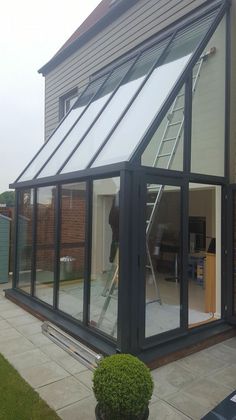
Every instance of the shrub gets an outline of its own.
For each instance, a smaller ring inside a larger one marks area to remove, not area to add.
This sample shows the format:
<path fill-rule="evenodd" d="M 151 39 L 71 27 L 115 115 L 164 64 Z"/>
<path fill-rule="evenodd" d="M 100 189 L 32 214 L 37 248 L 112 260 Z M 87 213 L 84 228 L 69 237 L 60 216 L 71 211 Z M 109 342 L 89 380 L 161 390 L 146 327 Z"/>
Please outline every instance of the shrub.
<path fill-rule="evenodd" d="M 93 382 L 93 390 L 98 403 L 99 410 L 103 414 L 103 418 L 115 420 L 135 419 L 142 415 L 147 408 L 152 395 L 153 387 L 153 381 L 149 370 L 144 363 L 134 356 L 126 354 L 118 354 L 107 357 L 100 362 L 94 373 Z"/>

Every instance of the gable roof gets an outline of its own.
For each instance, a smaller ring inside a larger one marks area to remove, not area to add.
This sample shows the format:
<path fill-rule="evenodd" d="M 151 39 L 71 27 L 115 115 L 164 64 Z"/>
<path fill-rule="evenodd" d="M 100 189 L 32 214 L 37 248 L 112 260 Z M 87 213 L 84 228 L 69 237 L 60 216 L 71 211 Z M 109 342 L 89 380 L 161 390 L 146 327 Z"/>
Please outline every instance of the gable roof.
<path fill-rule="evenodd" d="M 122 14 L 140 0 L 102 0 L 89 16 L 85 20 L 78 28 L 63 45 L 48 63 L 47 63 L 37 71 L 43 75 L 47 74 L 84 44 L 100 32 L 107 26 L 118 18 Z"/>

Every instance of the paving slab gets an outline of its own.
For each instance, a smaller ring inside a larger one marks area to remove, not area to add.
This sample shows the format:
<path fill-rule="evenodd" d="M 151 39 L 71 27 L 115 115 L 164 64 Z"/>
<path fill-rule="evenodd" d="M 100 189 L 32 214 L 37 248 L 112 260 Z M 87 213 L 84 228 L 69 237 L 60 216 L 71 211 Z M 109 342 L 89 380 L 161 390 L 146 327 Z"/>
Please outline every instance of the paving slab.
<path fill-rule="evenodd" d="M 82 383 L 86 386 L 92 391 L 93 384 L 92 381 L 93 376 L 93 372 L 87 369 L 87 370 L 76 374 L 75 377 Z"/>
<path fill-rule="evenodd" d="M 37 347 L 42 347 L 42 346 L 50 344 L 52 341 L 46 336 L 40 332 L 40 333 L 33 334 L 28 336 L 27 338 Z"/>
<path fill-rule="evenodd" d="M 11 364 L 20 372 L 26 368 L 27 368 L 35 366 L 39 366 L 46 362 L 50 361 L 50 359 L 45 353 L 41 352 L 39 348 L 35 348 L 32 350 L 27 351 L 22 354 L 15 355 L 11 356 L 10 361 L 11 359 Z"/>
<path fill-rule="evenodd" d="M 17 326 L 30 324 L 33 323 L 38 322 L 41 324 L 43 323 L 35 317 L 29 314 L 26 313 L 23 315 L 11 318 L 8 320 L 9 324 L 10 324 L 15 327 Z"/>
<path fill-rule="evenodd" d="M 76 379 L 72 377 L 68 377 L 38 389 L 40 395 L 54 410 L 58 410 L 69 405 L 81 400 L 92 395 L 88 388 L 83 385 Z"/>
<path fill-rule="evenodd" d="M 94 397 L 90 397 L 82 400 L 76 403 L 57 411 L 57 414 L 64 420 L 95 420 L 95 408 L 97 403 L 95 398 Z"/>
<path fill-rule="evenodd" d="M 50 361 L 45 363 L 35 366 L 25 368 L 21 370 L 21 374 L 26 381 L 34 388 L 38 388 L 48 384 L 52 383 L 69 376 L 69 373 L 52 361 Z"/>
<path fill-rule="evenodd" d="M 186 420 L 190 418 L 171 406 L 165 402 L 161 400 L 149 406 L 149 420 Z"/>
<path fill-rule="evenodd" d="M 208 376 L 211 374 L 216 372 L 224 367 L 228 367 L 228 363 L 223 361 L 218 359 L 220 358 L 216 358 L 208 353 L 208 352 L 204 350 L 197 353 L 191 355 L 182 359 L 177 362 L 179 366 L 189 370 L 196 373 L 200 376 Z"/>
<path fill-rule="evenodd" d="M 205 350 L 205 354 L 212 356 L 217 359 L 219 359 L 222 363 L 222 361 L 228 364 L 229 363 L 235 363 L 236 361 L 236 349 L 229 346 L 227 346 L 222 343 L 223 344 L 218 344 L 211 347 Z"/>
<path fill-rule="evenodd" d="M 165 396 L 170 395 L 180 390 L 186 385 L 191 386 L 191 383 L 199 377 L 196 372 L 193 372 L 186 368 L 181 366 L 180 367 L 176 361 L 153 371 L 152 375 L 154 380 L 154 395 L 162 399 Z"/>
<path fill-rule="evenodd" d="M 208 405 L 210 408 L 216 406 L 220 402 L 228 395 L 232 392 L 231 388 L 225 386 L 220 383 L 217 383 L 206 378 L 203 378 L 191 384 L 191 387 L 184 388 L 184 392 L 191 397 L 197 402 L 201 405 L 206 406 Z"/>
<path fill-rule="evenodd" d="M 29 324 L 23 325 L 19 325 L 15 327 L 21 334 L 27 337 L 31 336 L 32 335 L 37 333 L 41 333 L 41 327 L 42 323 L 40 321 L 36 321 Z"/>
<path fill-rule="evenodd" d="M 0 351 L 3 355 L 7 357 L 7 358 L 12 355 L 21 354 L 29 350 L 33 350 L 35 348 L 33 344 L 28 340 L 21 336 L 18 338 L 14 338 L 4 341 L 0 341 Z"/>
<path fill-rule="evenodd" d="M 226 386 L 232 389 L 233 390 L 231 391 L 236 390 L 236 364 L 233 364 L 228 367 L 224 368 L 217 373 L 211 376 L 210 377 L 211 380 Z M 235 363 L 236 361 L 236 353 L 235 355 Z"/>
<path fill-rule="evenodd" d="M 192 419 L 196 420 L 200 420 L 204 415 L 206 415 L 209 411 L 210 404 L 205 405 L 193 399 L 191 395 L 187 394 L 183 391 L 180 391 L 176 393 L 169 396 L 165 397 L 165 401 L 178 410 L 187 416 L 188 416 Z"/>

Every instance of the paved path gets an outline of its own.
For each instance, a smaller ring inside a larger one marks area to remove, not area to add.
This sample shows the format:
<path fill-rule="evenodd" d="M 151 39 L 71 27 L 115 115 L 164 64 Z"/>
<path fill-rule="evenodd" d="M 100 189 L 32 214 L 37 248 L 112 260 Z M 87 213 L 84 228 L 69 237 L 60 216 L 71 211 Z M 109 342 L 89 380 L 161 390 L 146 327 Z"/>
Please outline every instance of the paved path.
<path fill-rule="evenodd" d="M 42 334 L 41 329 L 41 322 L 13 303 L 4 298 L 4 290 L 7 285 L 0 285 L 0 351 L 19 372 L 22 376 L 57 413 L 63 420 L 94 420 L 94 410 L 96 403 L 92 391 L 92 373 L 84 366 Z M 236 337 L 155 370 L 152 372 L 155 384 L 154 392 L 150 407 L 150 413 L 149 420 L 164 420 L 199 419 L 229 394 L 236 389 Z"/>

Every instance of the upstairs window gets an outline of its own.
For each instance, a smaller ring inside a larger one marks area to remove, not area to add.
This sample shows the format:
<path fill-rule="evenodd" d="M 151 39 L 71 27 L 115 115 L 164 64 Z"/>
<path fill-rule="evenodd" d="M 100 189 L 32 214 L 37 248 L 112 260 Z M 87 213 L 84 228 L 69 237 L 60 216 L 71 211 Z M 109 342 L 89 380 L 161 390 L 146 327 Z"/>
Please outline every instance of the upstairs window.
<path fill-rule="evenodd" d="M 59 120 L 61 120 L 69 111 L 75 103 L 78 97 L 78 88 L 76 87 L 65 94 L 59 98 Z"/>

